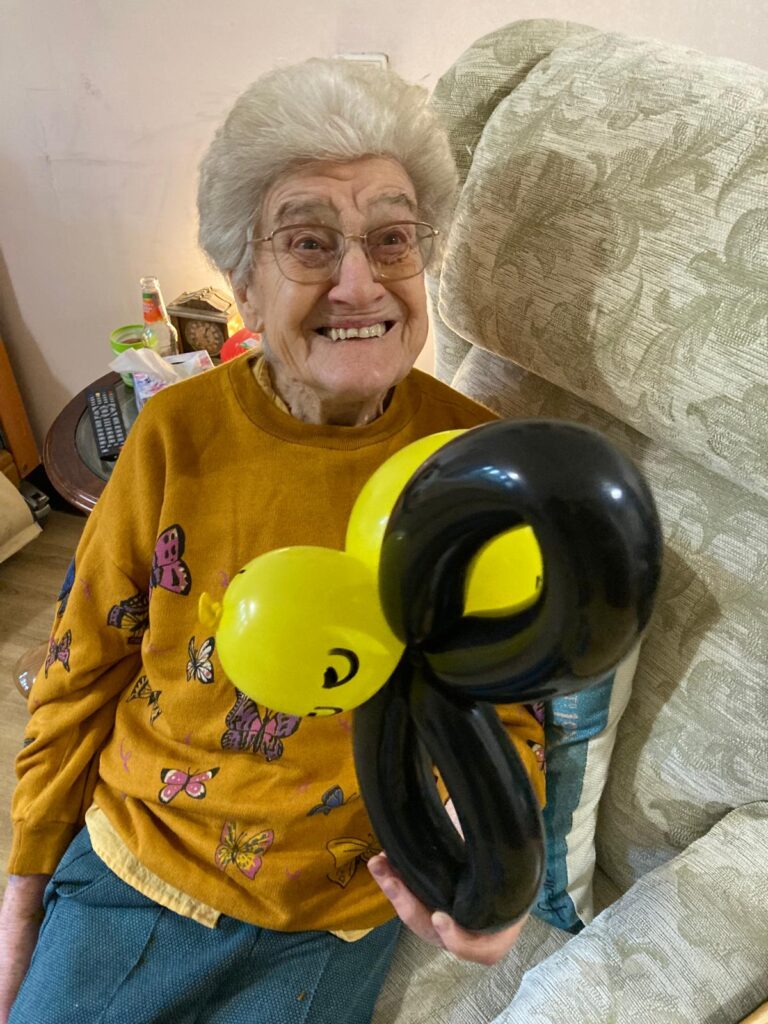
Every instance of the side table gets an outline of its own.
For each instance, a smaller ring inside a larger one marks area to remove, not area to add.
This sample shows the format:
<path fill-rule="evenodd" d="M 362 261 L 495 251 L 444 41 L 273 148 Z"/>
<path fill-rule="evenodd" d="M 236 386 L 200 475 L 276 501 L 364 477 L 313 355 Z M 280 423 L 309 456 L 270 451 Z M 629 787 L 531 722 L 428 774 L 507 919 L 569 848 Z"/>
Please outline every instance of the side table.
<path fill-rule="evenodd" d="M 111 473 L 114 463 L 99 459 L 86 404 L 86 391 L 111 385 L 115 388 L 126 429 L 130 428 L 137 415 L 133 389 L 127 386 L 118 374 L 109 372 L 85 388 L 68 403 L 54 421 L 46 435 L 43 452 L 43 463 L 49 479 L 58 492 L 74 507 L 86 513 L 91 512 Z"/>

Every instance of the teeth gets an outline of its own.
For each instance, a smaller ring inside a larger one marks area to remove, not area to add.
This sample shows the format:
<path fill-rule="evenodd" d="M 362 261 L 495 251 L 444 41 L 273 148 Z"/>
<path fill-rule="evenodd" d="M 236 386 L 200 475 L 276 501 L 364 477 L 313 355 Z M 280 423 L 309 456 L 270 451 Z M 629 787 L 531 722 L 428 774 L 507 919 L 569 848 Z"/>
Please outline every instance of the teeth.
<path fill-rule="evenodd" d="M 345 340 L 353 338 L 364 338 L 379 337 L 386 333 L 386 327 L 385 323 L 382 322 L 367 326 L 347 328 L 327 328 L 324 332 L 332 341 Z"/>

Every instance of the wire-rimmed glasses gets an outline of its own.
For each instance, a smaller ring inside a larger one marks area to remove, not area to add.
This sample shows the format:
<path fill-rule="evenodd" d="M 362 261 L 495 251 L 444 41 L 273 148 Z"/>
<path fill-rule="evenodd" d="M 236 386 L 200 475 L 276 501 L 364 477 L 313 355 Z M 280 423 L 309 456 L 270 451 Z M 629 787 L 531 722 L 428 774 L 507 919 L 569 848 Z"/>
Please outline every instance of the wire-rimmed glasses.
<path fill-rule="evenodd" d="M 336 276 L 350 240 L 359 242 L 367 258 L 375 279 L 382 281 L 402 280 L 419 275 L 428 264 L 433 252 L 434 240 L 439 232 L 427 222 L 402 221 L 373 228 L 361 235 L 354 234 L 346 235 L 338 229 L 324 225 L 300 224 L 281 227 L 260 238 L 248 238 L 252 245 L 270 243 L 277 265 L 285 277 L 297 283 L 319 283 L 331 280 Z"/>

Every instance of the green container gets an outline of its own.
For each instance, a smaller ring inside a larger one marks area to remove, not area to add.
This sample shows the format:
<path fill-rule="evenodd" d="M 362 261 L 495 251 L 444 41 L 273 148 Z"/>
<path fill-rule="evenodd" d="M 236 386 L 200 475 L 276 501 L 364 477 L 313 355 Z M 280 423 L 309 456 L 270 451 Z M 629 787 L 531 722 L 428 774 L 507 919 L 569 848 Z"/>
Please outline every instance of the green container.
<path fill-rule="evenodd" d="M 134 324 L 120 327 L 113 330 L 110 336 L 110 345 L 114 355 L 118 355 L 129 349 L 146 347 L 155 348 L 157 339 L 153 339 L 154 344 L 145 347 L 143 336 L 144 324 Z M 133 387 L 133 380 L 130 373 L 124 373 L 120 375 L 127 387 Z"/>

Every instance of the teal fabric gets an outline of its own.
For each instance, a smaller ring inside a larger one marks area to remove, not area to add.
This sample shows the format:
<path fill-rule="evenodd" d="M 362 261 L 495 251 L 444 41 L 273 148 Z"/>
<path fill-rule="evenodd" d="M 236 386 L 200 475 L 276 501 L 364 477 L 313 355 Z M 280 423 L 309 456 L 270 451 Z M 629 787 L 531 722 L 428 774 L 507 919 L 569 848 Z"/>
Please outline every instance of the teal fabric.
<path fill-rule="evenodd" d="M 121 881 L 93 852 L 86 828 L 71 843 L 45 892 L 46 913 L 32 963 L 10 1015 L 9 1024 L 153 1024 L 160 1021 L 175 1024 L 242 1024 L 263 1020 L 289 1024 L 368 1024 L 400 930 L 397 919 L 375 929 L 356 942 L 346 942 L 325 931 L 289 933 L 272 931 L 222 916 L 212 929 L 162 907 Z"/>
<path fill-rule="evenodd" d="M 547 758 L 547 781 L 548 801 L 543 813 L 547 851 L 545 878 L 532 912 L 543 920 L 559 928 L 576 933 L 588 922 L 582 909 L 577 907 L 569 890 L 568 837 L 572 830 L 574 814 L 580 804 L 584 791 L 589 741 L 606 729 L 615 673 L 611 673 L 603 682 L 585 691 L 556 699 L 545 704 L 545 730 Z"/>

